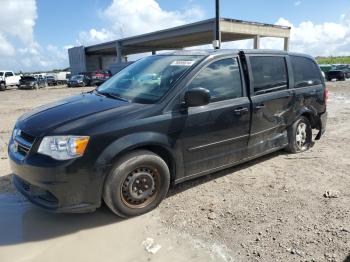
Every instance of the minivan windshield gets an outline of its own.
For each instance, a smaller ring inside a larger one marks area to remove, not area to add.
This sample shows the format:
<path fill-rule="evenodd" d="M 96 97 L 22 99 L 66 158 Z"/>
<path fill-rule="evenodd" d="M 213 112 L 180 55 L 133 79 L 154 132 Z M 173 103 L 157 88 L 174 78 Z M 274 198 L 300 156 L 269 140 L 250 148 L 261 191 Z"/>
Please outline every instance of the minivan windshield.
<path fill-rule="evenodd" d="M 152 104 L 158 102 L 167 92 L 181 76 L 203 58 L 203 56 L 193 55 L 154 55 L 141 59 L 125 68 L 100 86 L 97 90 L 98 93 L 107 95 L 114 98 L 142 104 Z"/>

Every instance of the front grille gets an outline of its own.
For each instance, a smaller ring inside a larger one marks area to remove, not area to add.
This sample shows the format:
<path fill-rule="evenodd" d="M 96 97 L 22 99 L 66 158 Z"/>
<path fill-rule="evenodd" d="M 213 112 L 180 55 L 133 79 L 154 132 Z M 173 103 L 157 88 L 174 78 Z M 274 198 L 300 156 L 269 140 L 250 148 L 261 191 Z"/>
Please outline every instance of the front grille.
<path fill-rule="evenodd" d="M 28 148 L 20 144 L 18 144 L 18 148 L 17 149 L 20 154 L 25 156 L 29 153 L 30 149 L 31 148 Z"/>
<path fill-rule="evenodd" d="M 17 145 L 17 152 L 24 157 L 28 155 L 32 146 L 35 141 L 35 137 L 25 132 L 21 131 L 19 135 L 18 135 L 14 138 L 15 142 Z"/>
<path fill-rule="evenodd" d="M 35 141 L 35 137 L 28 134 L 28 133 L 21 131 L 21 132 L 20 136 L 27 141 L 31 143 L 33 143 Z"/>

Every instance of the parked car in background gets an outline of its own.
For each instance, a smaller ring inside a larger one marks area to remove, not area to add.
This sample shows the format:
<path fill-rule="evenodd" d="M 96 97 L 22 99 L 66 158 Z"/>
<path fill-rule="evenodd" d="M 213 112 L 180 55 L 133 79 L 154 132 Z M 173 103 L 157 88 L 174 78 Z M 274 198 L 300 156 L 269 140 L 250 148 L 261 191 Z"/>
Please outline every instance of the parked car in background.
<path fill-rule="evenodd" d="M 311 56 L 279 51 L 249 50 L 240 51 L 232 50 L 195 51 L 191 50 L 155 55 L 141 59 L 124 69 L 95 90 L 62 100 L 50 106 L 27 113 L 18 119 L 9 142 L 8 153 L 13 174 L 13 181 L 16 188 L 32 202 L 53 212 L 90 212 L 101 206 L 103 200 L 116 215 L 127 217 L 143 214 L 157 207 L 167 194 L 170 184 L 175 184 L 227 168 L 282 149 L 292 153 L 304 152 L 310 149 L 314 142 L 312 130 L 318 130 L 314 140 L 319 140 L 326 130 L 328 93 L 319 67 Z"/>
<path fill-rule="evenodd" d="M 64 72 L 66 71 L 62 72 L 55 73 L 56 80 L 56 84 L 58 85 L 62 85 L 67 84 L 68 81 L 70 77 L 70 72 Z"/>
<path fill-rule="evenodd" d="M 95 71 L 91 73 L 91 85 L 99 86 L 111 77 L 112 75 L 111 71 L 107 70 L 101 70 L 99 71 Z"/>
<path fill-rule="evenodd" d="M 346 78 L 350 78 L 350 66 L 347 64 L 340 64 L 336 65 L 333 65 L 336 67 L 333 69 L 338 70 L 339 70 L 343 71 L 346 77 Z"/>
<path fill-rule="evenodd" d="M 330 64 L 320 64 L 319 66 L 322 72 L 324 72 L 324 73 L 326 77 L 327 73 L 335 68 L 335 66 Z"/>
<path fill-rule="evenodd" d="M 84 75 L 77 75 L 73 76 L 68 80 L 67 85 L 69 87 L 82 87 L 86 86 L 90 84 L 90 78 Z"/>
<path fill-rule="evenodd" d="M 47 75 L 46 77 L 47 85 L 49 86 L 53 86 L 57 85 L 57 80 L 55 76 L 53 75 Z"/>
<path fill-rule="evenodd" d="M 328 72 L 326 77 L 327 79 L 327 81 L 337 80 L 338 81 L 345 81 L 347 79 L 347 75 L 345 71 L 341 70 L 333 69 L 335 70 L 332 70 Z"/>
<path fill-rule="evenodd" d="M 0 91 L 5 91 L 8 86 L 18 86 L 21 77 L 19 75 L 15 75 L 13 71 L 9 71 L 5 70 L 4 71 L 0 71 Z"/>
<path fill-rule="evenodd" d="M 46 80 L 42 77 L 26 76 L 22 76 L 19 82 L 19 89 L 38 89 L 46 86 Z"/>

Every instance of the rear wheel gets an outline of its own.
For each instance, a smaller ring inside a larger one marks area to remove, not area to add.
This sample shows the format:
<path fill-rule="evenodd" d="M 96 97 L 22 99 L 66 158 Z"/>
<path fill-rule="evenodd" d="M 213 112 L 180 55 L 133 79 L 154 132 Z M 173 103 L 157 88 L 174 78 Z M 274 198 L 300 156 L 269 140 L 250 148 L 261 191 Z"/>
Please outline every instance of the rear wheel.
<path fill-rule="evenodd" d="M 312 143 L 312 130 L 311 125 L 309 121 L 306 117 L 302 116 L 301 115 L 293 124 L 293 125 L 288 128 L 288 132 L 289 144 L 286 149 L 289 152 L 294 153 L 298 153 L 306 151 L 311 147 Z"/>
<path fill-rule="evenodd" d="M 117 215 L 123 217 L 128 217 L 140 215 L 148 212 L 157 207 L 166 195 L 169 188 L 170 180 L 170 174 L 168 166 L 162 158 L 152 152 L 144 150 L 139 150 L 126 155 L 118 160 L 105 182 L 103 198 L 108 207 Z"/>

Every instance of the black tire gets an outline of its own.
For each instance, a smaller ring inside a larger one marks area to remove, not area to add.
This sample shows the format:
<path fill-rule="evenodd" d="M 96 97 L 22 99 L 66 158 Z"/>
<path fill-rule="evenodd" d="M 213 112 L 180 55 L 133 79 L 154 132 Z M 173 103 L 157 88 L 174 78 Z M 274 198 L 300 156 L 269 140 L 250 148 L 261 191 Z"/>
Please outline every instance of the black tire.
<path fill-rule="evenodd" d="M 5 91 L 6 89 L 6 85 L 3 83 L 1 83 L 0 86 L 0 91 Z"/>
<path fill-rule="evenodd" d="M 288 152 L 293 153 L 298 153 L 306 151 L 311 148 L 312 144 L 312 130 L 310 122 L 307 117 L 301 116 L 287 129 L 288 134 L 289 144 L 286 148 L 285 150 Z M 306 130 L 302 132 L 301 131 L 301 130 Z"/>
<path fill-rule="evenodd" d="M 104 187 L 103 198 L 107 206 L 116 214 L 121 217 L 130 217 L 140 215 L 149 212 L 158 206 L 165 197 L 168 191 L 170 183 L 170 174 L 168 166 L 162 158 L 152 152 L 145 150 L 137 150 L 122 157 L 116 162 L 112 170 L 106 179 Z"/>

